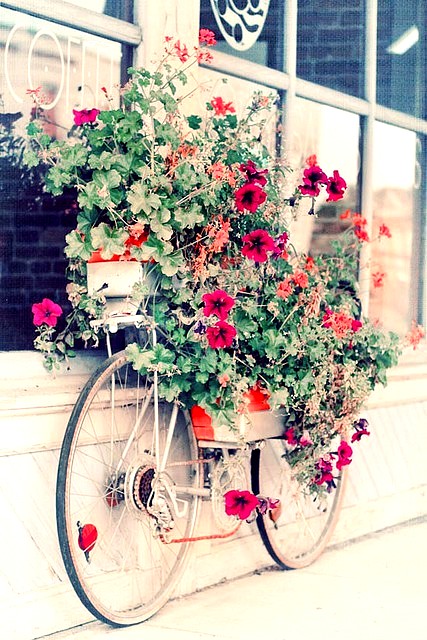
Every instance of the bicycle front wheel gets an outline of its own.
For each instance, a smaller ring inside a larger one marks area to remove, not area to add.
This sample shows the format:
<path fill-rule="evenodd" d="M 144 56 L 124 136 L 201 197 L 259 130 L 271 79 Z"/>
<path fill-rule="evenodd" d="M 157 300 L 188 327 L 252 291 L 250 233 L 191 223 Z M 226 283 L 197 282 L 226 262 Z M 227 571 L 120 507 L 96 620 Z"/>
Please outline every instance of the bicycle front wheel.
<path fill-rule="evenodd" d="M 158 404 L 159 437 L 155 433 L 155 408 L 150 390 L 143 378 L 134 370 L 122 351 L 106 361 L 92 376 L 82 391 L 69 420 L 60 456 L 57 481 L 57 526 L 61 552 L 68 575 L 79 598 L 93 615 L 104 622 L 119 626 L 139 623 L 156 613 L 169 598 L 184 568 L 190 538 L 194 529 L 198 505 L 199 470 L 196 441 L 185 415 L 174 405 L 162 402 Z M 185 540 L 178 543 L 169 542 L 171 538 Z"/>
<path fill-rule="evenodd" d="M 280 500 L 280 508 L 257 518 L 257 526 L 263 542 L 272 559 L 283 569 L 294 569 L 306 567 L 316 560 L 324 550 L 333 532 L 338 518 L 344 492 L 346 470 L 342 471 L 336 482 L 337 486 L 330 493 L 315 500 L 292 476 L 290 467 L 285 457 L 286 445 L 282 439 L 271 439 L 265 441 L 264 447 L 252 450 L 251 465 L 252 492 Z"/>

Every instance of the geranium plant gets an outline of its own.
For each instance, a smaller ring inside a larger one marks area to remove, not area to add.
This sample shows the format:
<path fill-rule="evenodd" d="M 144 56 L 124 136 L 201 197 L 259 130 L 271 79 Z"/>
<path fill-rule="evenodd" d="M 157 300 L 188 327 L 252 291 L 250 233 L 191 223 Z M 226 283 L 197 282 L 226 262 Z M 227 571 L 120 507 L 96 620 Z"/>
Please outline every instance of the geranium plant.
<path fill-rule="evenodd" d="M 240 118 L 233 104 L 215 95 L 204 109 L 192 115 L 182 108 L 187 96 L 195 91 L 186 87 L 189 69 L 200 60 L 209 61 L 214 34 L 202 29 L 199 46 L 191 53 L 181 42 L 167 39 L 164 55 L 157 69 L 130 69 L 131 80 L 120 90 L 121 108 L 74 110 L 75 125 L 66 140 L 53 140 L 44 132 L 43 119 L 37 117 L 27 126 L 32 145 L 25 157 L 29 164 L 47 163 L 46 190 L 55 195 L 70 192 L 76 198 L 77 226 L 66 238 L 71 313 L 62 321 L 59 306 L 45 300 L 33 306 L 38 333 L 35 344 L 44 354 L 48 368 L 72 354 L 76 338 L 97 346 L 99 337 L 90 322 L 106 313 L 103 289 L 89 296 L 86 280 L 87 263 L 96 251 L 103 259 L 136 260 L 157 277 L 157 293 L 149 296 L 145 282 L 134 286 L 134 297 L 157 324 L 160 341 L 150 349 L 131 343 L 126 350 L 136 369 L 149 377 L 155 369 L 160 373 L 160 395 L 170 401 L 178 400 L 189 409 L 196 403 L 205 409 L 216 423 L 234 427 L 236 415 L 246 411 L 244 394 L 253 387 L 264 389 L 273 410 L 281 411 L 290 462 L 299 480 L 316 493 L 334 487 L 334 472 L 351 461 L 353 443 L 369 432 L 358 412 L 377 383 L 386 383 L 386 370 L 397 362 L 398 338 L 361 317 L 357 293 L 360 244 L 368 240 L 362 215 L 344 211 L 348 226 L 330 254 L 315 257 L 297 252 L 289 238 L 289 221 L 298 214 L 298 205 L 303 198 L 311 199 L 310 213 L 315 213 L 315 202 L 322 190 L 330 203 L 341 200 L 347 185 L 335 167 L 326 174 L 312 155 L 298 180 L 290 179 L 290 169 L 267 149 L 261 134 L 275 110 L 274 97 L 256 93 Z M 339 448 L 331 451 L 331 441 L 341 435 Z M 379 238 L 391 234 L 384 224 L 379 230 Z M 238 509 L 231 498 L 228 510 Z"/>

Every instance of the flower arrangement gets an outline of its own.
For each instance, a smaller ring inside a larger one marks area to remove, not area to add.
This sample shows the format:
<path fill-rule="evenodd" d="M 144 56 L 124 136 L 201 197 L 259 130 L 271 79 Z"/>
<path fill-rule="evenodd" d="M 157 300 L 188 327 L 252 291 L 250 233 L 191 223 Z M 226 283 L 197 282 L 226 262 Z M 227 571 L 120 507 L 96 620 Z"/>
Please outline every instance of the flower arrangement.
<path fill-rule="evenodd" d="M 87 263 L 97 250 L 104 260 L 137 261 L 157 280 L 155 295 L 149 295 L 146 280 L 134 285 L 133 298 L 155 322 L 161 339 L 154 347 L 127 346 L 127 352 L 135 368 L 148 377 L 156 370 L 160 373 L 160 395 L 169 401 L 179 400 L 187 409 L 200 404 L 216 423 L 234 426 L 236 415 L 246 411 L 245 392 L 254 387 L 266 390 L 271 408 L 282 413 L 289 460 L 297 478 L 315 493 L 333 489 L 335 470 L 351 463 L 352 444 L 369 433 L 366 421 L 359 418 L 359 410 L 377 383 L 386 384 L 386 370 L 398 361 L 398 337 L 361 318 L 357 284 L 360 245 L 368 240 L 364 217 L 346 210 L 341 216 L 348 226 L 330 254 L 315 257 L 296 251 L 289 238 L 289 222 L 297 215 L 299 202 L 308 197 L 313 215 L 317 196 L 325 189 L 329 203 L 341 200 L 347 185 L 335 168 L 329 176 L 320 167 L 315 156 L 308 158 L 298 186 L 293 188 L 289 167 L 268 150 L 261 134 L 274 109 L 274 97 L 256 93 L 242 117 L 238 118 L 233 105 L 218 96 L 209 100 L 204 111 L 188 116 L 182 106 L 193 89 L 186 90 L 190 66 L 209 59 L 214 36 L 209 30 L 200 31 L 200 46 L 190 53 L 180 42 L 167 39 L 163 57 L 157 69 L 130 69 L 131 79 L 121 90 L 121 108 L 74 110 L 75 126 L 66 140 L 52 140 L 43 130 L 43 118 L 36 117 L 28 126 L 31 146 L 25 157 L 30 166 L 47 163 L 46 190 L 55 195 L 70 191 L 76 198 L 77 226 L 66 238 L 65 252 L 69 260 L 67 291 L 72 308 L 64 322 L 58 305 L 46 299 L 32 306 L 37 333 L 34 346 L 43 352 L 48 369 L 72 355 L 76 338 L 97 346 L 100 337 L 90 323 L 105 313 L 105 297 L 102 289 L 89 295 L 86 280 Z M 232 495 L 227 503 L 230 514 L 239 512 L 239 496 Z M 378 229 L 377 240 L 391 235 L 384 224 Z M 339 448 L 331 452 L 331 441 L 341 436 Z"/>

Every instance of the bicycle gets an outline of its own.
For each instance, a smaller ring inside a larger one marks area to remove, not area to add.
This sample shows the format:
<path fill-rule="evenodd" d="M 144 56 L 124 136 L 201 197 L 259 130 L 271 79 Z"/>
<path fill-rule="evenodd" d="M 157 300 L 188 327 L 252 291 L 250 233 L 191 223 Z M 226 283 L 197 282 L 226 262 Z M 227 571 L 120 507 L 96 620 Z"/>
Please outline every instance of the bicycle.
<path fill-rule="evenodd" d="M 58 468 L 56 502 L 59 543 L 67 574 L 79 599 L 96 618 L 113 626 L 125 626 L 140 623 L 152 616 L 168 601 L 184 570 L 190 545 L 200 539 L 230 537 L 241 523 L 224 512 L 224 495 L 228 490 L 246 488 L 248 474 L 252 492 L 280 500 L 280 507 L 255 518 L 263 544 L 274 561 L 284 570 L 308 566 L 322 553 L 334 529 L 342 501 L 346 473 L 341 472 L 336 489 L 319 505 L 292 480 L 286 460 L 282 418 L 268 410 L 253 412 L 239 423 L 249 428 L 245 435 L 229 432 L 224 438 L 212 440 L 199 430 L 197 438 L 190 413 L 159 398 L 157 372 L 150 383 L 133 369 L 124 351 L 112 355 L 109 333 L 133 325 L 151 345 L 157 338 L 156 327 L 141 328 L 150 321 L 142 315 L 116 316 L 100 322 L 106 331 L 109 355 L 87 381 L 72 411 L 63 441 Z M 195 535 L 200 500 L 210 500 L 217 530 L 207 535 Z"/>

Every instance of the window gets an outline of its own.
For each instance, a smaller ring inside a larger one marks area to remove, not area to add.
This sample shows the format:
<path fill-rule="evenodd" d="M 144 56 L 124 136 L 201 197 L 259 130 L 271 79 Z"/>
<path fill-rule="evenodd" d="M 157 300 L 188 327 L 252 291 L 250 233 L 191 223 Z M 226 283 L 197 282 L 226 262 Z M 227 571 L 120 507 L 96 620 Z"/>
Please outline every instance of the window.
<path fill-rule="evenodd" d="M 49 134 L 59 136 L 72 125 L 72 109 L 79 109 L 105 106 L 105 94 L 99 89 L 105 85 L 110 95 L 117 96 L 115 86 L 121 83 L 122 60 L 127 57 L 125 46 L 117 41 L 5 8 L 0 8 L 0 69 L 2 93 L 0 97 L 0 350 L 31 349 L 34 336 L 31 309 L 32 303 L 48 296 L 66 307 L 64 244 L 64 235 L 74 227 L 73 203 L 63 198 L 53 199 L 42 192 L 40 175 L 35 170 L 29 171 L 21 161 L 25 143 L 25 128 L 34 104 L 28 90 L 39 89 L 45 103 Z M 92 8 L 121 14 L 132 5 L 128 2 L 112 2 L 108 0 Z M 99 17 L 97 27 L 101 33 L 103 18 Z M 74 4 L 84 4 L 78 0 Z"/>
<path fill-rule="evenodd" d="M 383 105 L 421 118 L 425 116 L 426 71 L 425 67 L 426 55 L 425 34 L 427 17 L 425 0 L 378 0 L 377 61 L 378 68 L 377 81 L 377 101 Z"/>
<path fill-rule="evenodd" d="M 359 97 L 363 96 L 364 68 L 365 6 L 365 0 L 324 0 L 320 2 L 316 0 L 299 0 L 298 5 L 297 55 L 297 75 L 306 80 Z"/>
<path fill-rule="evenodd" d="M 371 279 L 370 314 L 372 318 L 380 317 L 386 327 L 402 335 L 406 333 L 413 320 L 417 320 L 418 297 L 418 283 L 421 276 L 420 263 L 420 241 L 416 231 L 419 226 L 419 183 L 415 172 L 416 162 L 417 138 L 416 133 L 378 122 L 375 126 L 374 137 L 374 167 L 373 178 L 374 200 L 373 235 L 377 234 L 379 225 L 384 223 L 390 228 L 392 236 L 372 245 L 371 264 Z"/>

